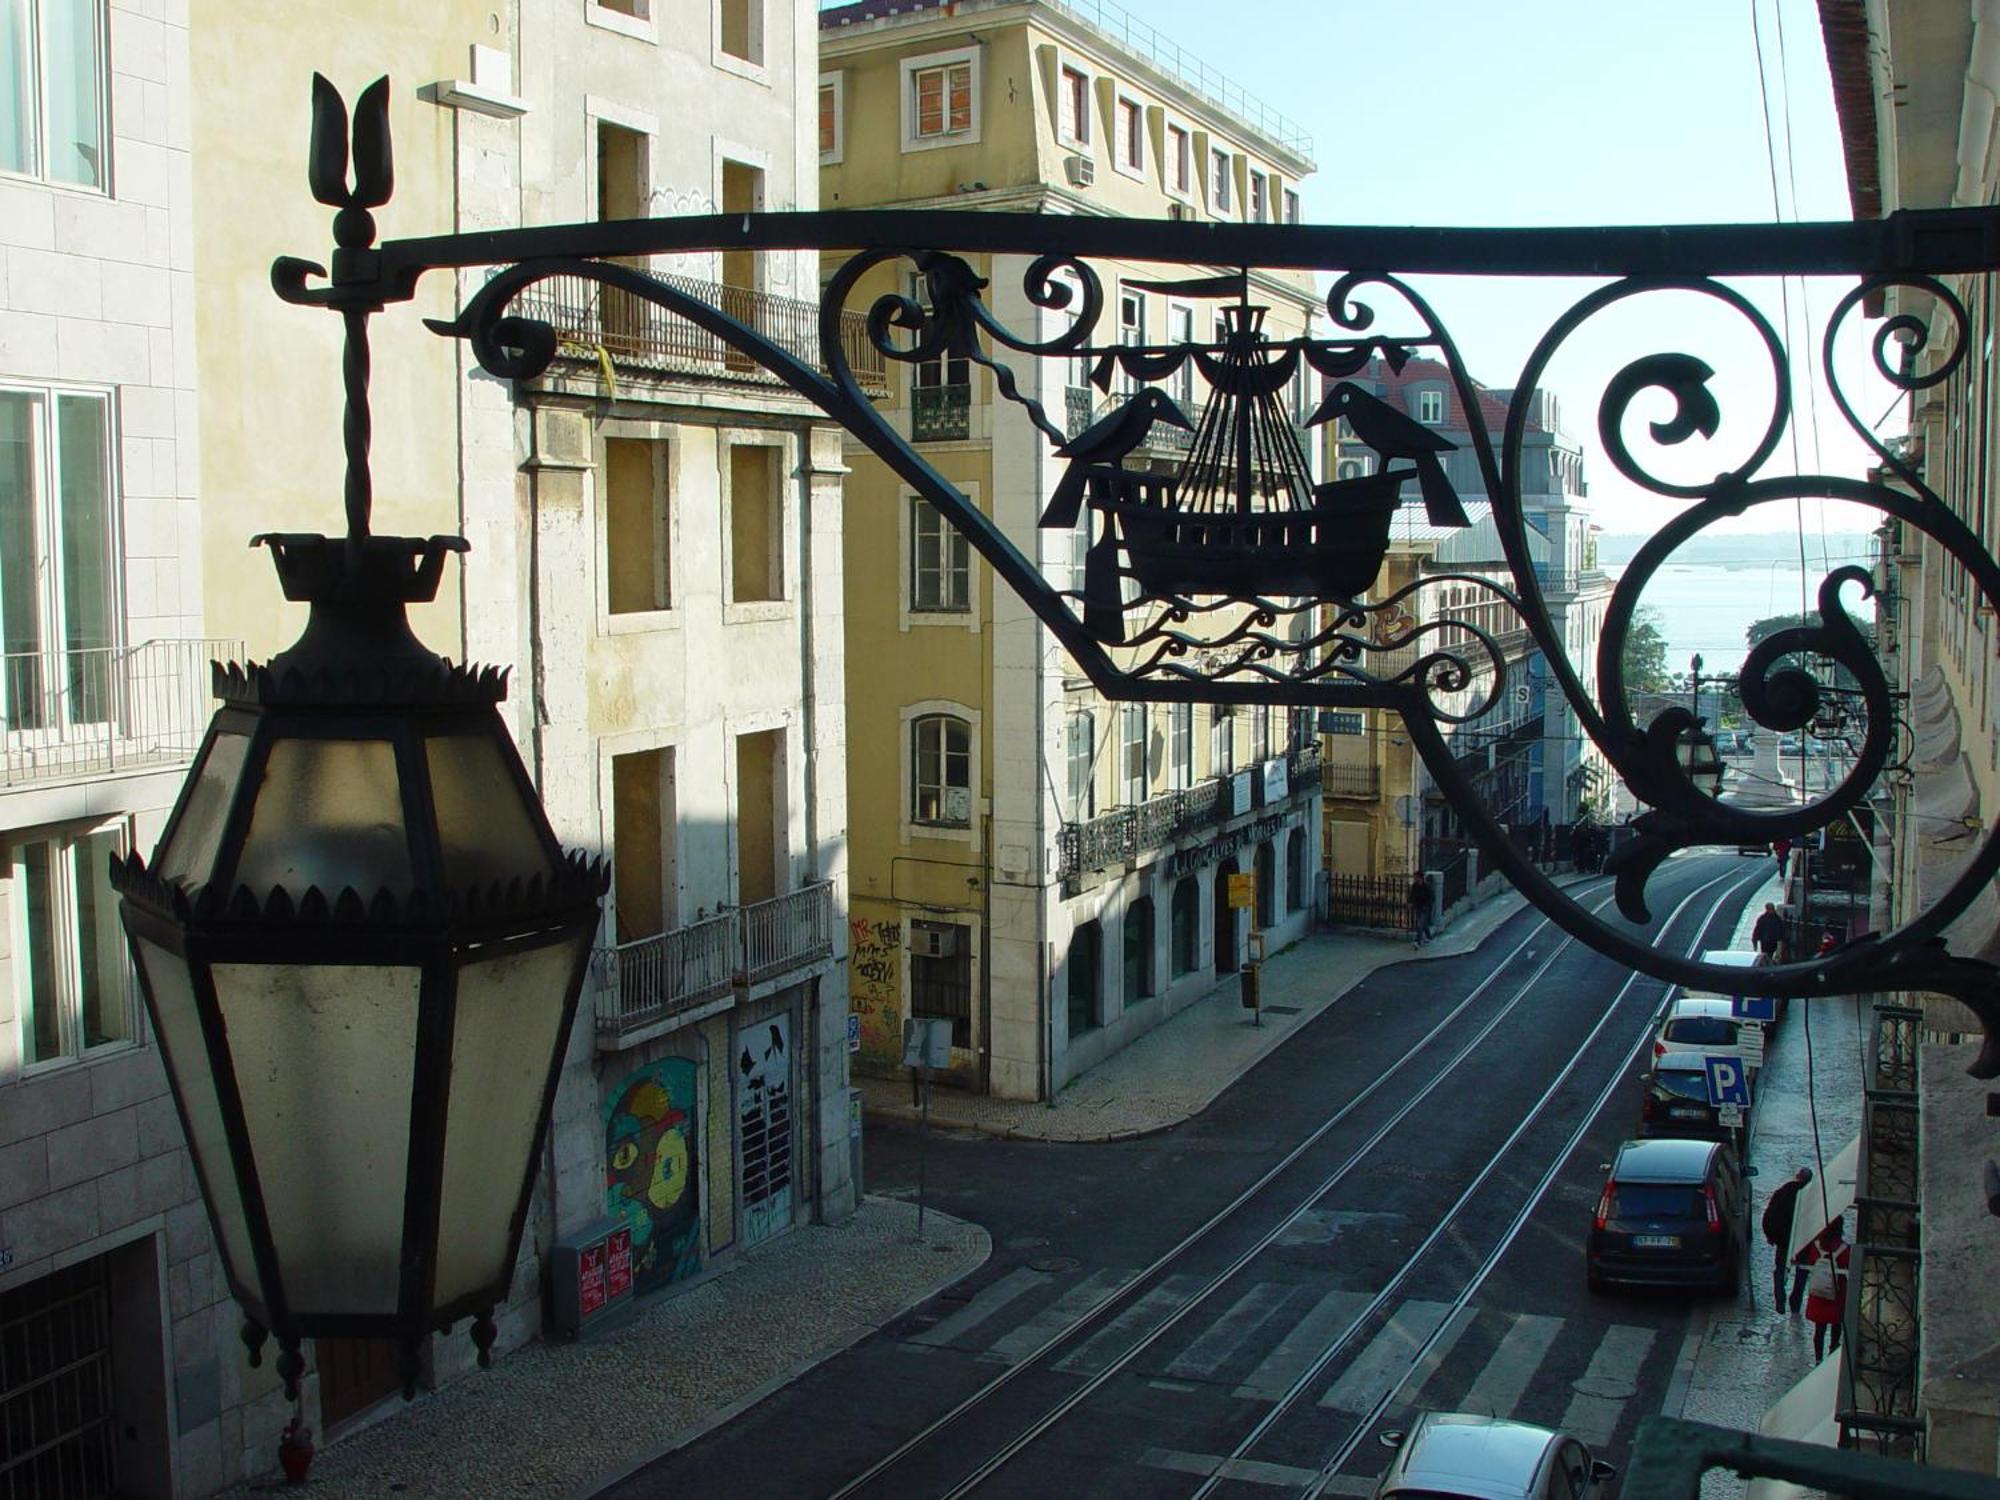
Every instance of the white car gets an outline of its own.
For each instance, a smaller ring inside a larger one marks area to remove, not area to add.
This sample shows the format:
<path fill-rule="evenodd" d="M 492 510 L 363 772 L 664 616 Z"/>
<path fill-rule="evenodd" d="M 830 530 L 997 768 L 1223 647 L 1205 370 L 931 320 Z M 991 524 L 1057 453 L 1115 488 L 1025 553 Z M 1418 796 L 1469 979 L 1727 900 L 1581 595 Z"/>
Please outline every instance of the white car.
<path fill-rule="evenodd" d="M 1396 1457 L 1373 1491 L 1374 1500 L 1511 1500 L 1540 1500 L 1553 1495 L 1595 1500 L 1616 1474 L 1611 1464 L 1593 1459 L 1587 1447 L 1576 1437 L 1556 1430 L 1484 1415 L 1425 1413 L 1407 1433 L 1388 1431 L 1381 1440 L 1398 1450 Z"/>
<path fill-rule="evenodd" d="M 1669 1053 L 1691 1053 L 1699 1056 L 1726 1055 L 1742 1060 L 1747 1074 L 1753 1074 L 1761 1068 L 1763 1048 L 1762 1026 L 1756 1022 L 1736 1020 L 1729 997 L 1678 992 L 1657 1018 L 1651 1055 L 1655 1062 Z"/>

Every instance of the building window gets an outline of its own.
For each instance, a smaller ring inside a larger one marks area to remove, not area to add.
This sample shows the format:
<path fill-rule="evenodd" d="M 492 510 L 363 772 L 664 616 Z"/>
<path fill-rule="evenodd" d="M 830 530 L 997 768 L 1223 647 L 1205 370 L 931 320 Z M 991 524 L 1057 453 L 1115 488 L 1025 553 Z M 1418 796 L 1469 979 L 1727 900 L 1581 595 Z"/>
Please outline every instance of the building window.
<path fill-rule="evenodd" d="M 1058 96 L 1059 112 L 1059 137 L 1066 143 L 1087 147 L 1090 143 L 1089 80 L 1084 71 L 1065 65 L 1061 70 Z"/>
<path fill-rule="evenodd" d="M 1116 123 L 1116 159 L 1122 167 L 1134 173 L 1142 173 L 1144 166 L 1144 136 L 1141 104 L 1135 101 L 1121 97 L 1117 102 Z"/>
<path fill-rule="evenodd" d="M 941 514 L 928 500 L 914 496 L 909 499 L 911 547 L 909 587 L 911 609 L 916 612 L 965 612 L 969 610 L 970 550 L 965 536 L 946 524 Z"/>
<path fill-rule="evenodd" d="M 950 715 L 932 715 L 916 719 L 912 725 L 913 777 L 912 820 L 917 823 L 962 828 L 971 826 L 970 760 L 970 725 L 966 720 Z"/>
<path fill-rule="evenodd" d="M 124 852 L 128 840 L 123 826 L 72 837 L 16 843 L 10 854 L 15 995 L 22 1005 L 22 1059 L 26 1066 L 77 1057 L 99 1048 L 133 1040 L 130 970 L 115 894 L 109 884 L 109 859 Z"/>
<path fill-rule="evenodd" d="M 1259 704 L 1252 708 L 1252 758 L 1259 762 L 1269 759 L 1271 754 L 1271 722 L 1269 705 Z"/>
<path fill-rule="evenodd" d="M 1441 425 L 1445 419 L 1445 402 L 1444 393 L 1440 390 L 1431 389 L 1418 392 L 1417 401 L 1417 415 L 1420 422 L 1429 425 Z"/>
<path fill-rule="evenodd" d="M 1121 345 L 1137 348 L 1145 343 L 1145 303 L 1143 295 L 1134 290 L 1121 289 L 1119 296 L 1118 338 Z M 1121 366 L 1119 378 L 1122 390 L 1129 393 L 1136 389 L 1137 378 Z"/>
<path fill-rule="evenodd" d="M 1176 704 L 1170 708 L 1170 762 L 1172 785 L 1176 790 L 1185 789 L 1192 784 L 1193 760 L 1192 738 L 1193 724 L 1193 704 Z"/>
<path fill-rule="evenodd" d="M 1291 189 L 1285 189 L 1282 194 L 1283 212 L 1283 221 L 1287 224 L 1297 224 L 1301 222 L 1301 202 L 1299 193 Z"/>
<path fill-rule="evenodd" d="M 1252 171 L 1248 174 L 1249 194 L 1249 218 L 1255 222 L 1265 222 L 1268 217 L 1268 180 L 1265 173 Z"/>
<path fill-rule="evenodd" d="M 0 390 L 0 729 L 17 732 L 105 722 L 111 711 L 112 652 L 119 644 L 117 507 L 110 476 L 109 402 L 102 394 Z"/>
<path fill-rule="evenodd" d="M 1268 928 L 1275 924 L 1275 853 L 1269 841 L 1257 845 L 1253 864 L 1255 879 L 1255 907 L 1256 923 L 1259 928 Z"/>
<path fill-rule="evenodd" d="M 603 469 L 605 529 L 603 559 L 607 582 L 607 610 L 614 615 L 666 610 L 671 607 L 671 522 L 668 444 L 659 441 L 606 439 Z"/>
<path fill-rule="evenodd" d="M 1294 829 L 1289 836 L 1287 847 L 1287 911 L 1295 913 L 1306 908 L 1308 896 L 1306 877 L 1306 835 L 1303 829 Z"/>
<path fill-rule="evenodd" d="M 0 25 L 0 170 L 74 186 L 99 189 L 106 188 L 105 73 L 102 6 L 91 0 L 12 0 Z"/>
<path fill-rule="evenodd" d="M 844 158 L 844 74 L 838 73 L 821 75 L 818 94 L 818 148 L 822 164 L 836 164 Z"/>
<path fill-rule="evenodd" d="M 737 443 L 729 447 L 730 600 L 735 603 L 780 601 L 784 598 L 784 535 L 782 494 L 779 482 L 779 448 L 763 444 Z"/>
<path fill-rule="evenodd" d="M 679 926 L 679 877 L 677 861 L 677 797 L 674 748 L 667 747 L 614 756 L 611 762 L 614 931 L 617 943 L 624 944 L 657 936 Z"/>
<path fill-rule="evenodd" d="M 1211 774 L 1215 776 L 1230 775 L 1234 770 L 1234 743 L 1233 722 L 1225 705 L 1211 706 Z"/>
<path fill-rule="evenodd" d="M 1100 998 L 1101 986 L 1102 937 L 1100 924 L 1094 920 L 1080 924 L 1075 930 L 1069 946 L 1067 968 L 1067 997 L 1068 1035 L 1073 1038 L 1102 1025 Z"/>
<path fill-rule="evenodd" d="M 1194 313 L 1192 308 L 1183 304 L 1169 306 L 1169 341 L 1182 349 L 1194 343 Z M 1194 401 L 1194 380 L 1196 361 L 1192 358 L 1185 358 L 1173 375 L 1173 394 L 1184 409 L 1191 409 Z"/>
<path fill-rule="evenodd" d="M 971 948 L 966 927 L 950 923 L 914 921 L 910 922 L 910 1005 L 913 1018 L 950 1020 L 953 1048 L 969 1049 L 972 1045 L 972 989 Z"/>
<path fill-rule="evenodd" d="M 763 62 L 763 0 L 719 0 L 720 49 L 724 54 L 750 64 L 761 66 Z"/>
<path fill-rule="evenodd" d="M 1147 712 L 1144 705 L 1128 704 L 1121 710 L 1121 773 L 1122 799 L 1125 805 L 1136 806 L 1146 800 L 1148 790 L 1147 741 L 1148 733 Z"/>
<path fill-rule="evenodd" d="M 1127 1003 L 1152 996 L 1155 992 L 1153 955 L 1154 941 L 1154 921 L 1153 902 L 1148 898 L 1139 898 L 1127 907 L 1123 925 L 1123 997 Z"/>
<path fill-rule="evenodd" d="M 1189 132 L 1180 126 L 1169 123 L 1166 127 L 1168 185 L 1172 191 L 1185 195 L 1192 193 L 1192 153 Z"/>
<path fill-rule="evenodd" d="M 1176 885 L 1171 899 L 1170 918 L 1170 954 L 1171 974 L 1176 978 L 1195 971 L 1199 966 L 1198 944 L 1200 927 L 1200 906 L 1199 884 L 1194 876 L 1182 878 Z"/>
<path fill-rule="evenodd" d="M 1220 150 L 1211 150 L 1210 197 L 1212 210 L 1220 214 L 1228 212 L 1231 205 L 1231 161 L 1228 152 Z"/>
<path fill-rule="evenodd" d="M 970 135 L 974 124 L 973 89 L 973 66 L 970 59 L 911 69 L 910 76 L 911 135 L 920 142 Z"/>
<path fill-rule="evenodd" d="M 1067 779 L 1072 822 L 1083 822 L 1095 816 L 1095 750 L 1094 717 L 1087 711 L 1077 711 L 1068 717 L 1066 743 Z"/>

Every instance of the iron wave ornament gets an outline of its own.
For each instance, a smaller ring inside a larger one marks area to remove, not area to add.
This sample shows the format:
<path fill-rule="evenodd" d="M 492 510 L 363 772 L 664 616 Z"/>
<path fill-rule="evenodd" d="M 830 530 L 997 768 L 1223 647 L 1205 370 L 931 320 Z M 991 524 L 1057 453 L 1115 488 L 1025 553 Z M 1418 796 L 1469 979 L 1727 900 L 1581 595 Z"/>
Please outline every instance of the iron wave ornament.
<path fill-rule="evenodd" d="M 1416 590 L 1452 582 L 1504 605 L 1548 663 L 1548 684 L 1645 808 L 1613 864 L 1620 912 L 1643 919 L 1648 876 L 1679 849 L 1800 839 L 1851 812 L 1891 763 L 1894 701 L 1881 665 L 1840 604 L 1871 593 L 1863 570 L 1839 568 L 1821 586 L 1816 619 L 1753 651 L 1735 680 L 1748 717 L 1777 734 L 1808 726 L 1841 672 L 1844 714 L 1863 728 L 1853 764 L 1834 786 L 1795 807 L 1750 810 L 1698 786 L 1686 750 L 1704 731 L 1684 706 L 1638 721 L 1622 669 L 1623 649 L 1645 586 L 1679 547 L 1716 522 L 1805 497 L 1850 501 L 1923 533 L 1956 560 L 1990 607 L 2000 607 L 2000 567 L 1907 458 L 1876 439 L 1842 389 L 1832 352 L 1870 299 L 1928 300 L 1933 318 L 1902 310 L 1872 335 L 1876 372 L 1905 394 L 1946 381 L 1968 352 L 1967 310 L 1938 277 L 2000 269 L 2000 210 L 1905 210 L 1877 222 L 1492 230 L 1299 226 L 892 210 L 736 214 L 600 222 L 404 239 L 336 251 L 331 271 L 288 256 L 273 264 L 273 286 L 289 302 L 381 310 L 433 271 L 492 268 L 489 279 L 437 333 L 467 340 L 487 373 L 527 383 L 547 371 L 559 347 L 554 327 L 513 309 L 515 298 L 549 277 L 581 277 L 695 325 L 814 405 L 939 510 L 1111 700 L 1393 711 L 1487 861 L 1560 927 L 1607 956 L 1669 983 L 1798 999 L 1874 990 L 1933 990 L 1966 1003 L 1986 1031 L 1972 1074 L 2000 1077 L 2000 968 L 1950 952 L 1943 934 L 2000 870 L 2000 845 L 1990 835 L 1946 892 L 1897 930 L 1860 937 L 1828 957 L 1746 971 L 1658 953 L 1584 909 L 1519 853 L 1454 756 L 1450 732 L 1497 703 L 1508 662 L 1494 631 L 1405 609 Z M 1605 455 L 1627 480 L 1681 509 L 1639 550 L 1612 591 L 1590 690 L 1557 634 L 1531 554 L 1522 482 L 1530 399 L 1554 356 L 1589 318 L 1663 292 L 1710 298 L 1752 331 L 1771 368 L 1770 408 L 1747 458 L 1695 483 L 1656 473 L 1630 439 L 1635 402 L 1666 397 L 1673 415 L 1646 428 L 1653 451 L 1716 440 L 1722 417 L 1710 366 L 1691 353 L 1663 349 L 1631 359 L 1602 389 L 1595 417 Z M 862 389 L 841 341 L 842 316 L 871 272 L 913 271 L 925 294 L 881 293 L 866 305 L 867 339 L 888 362 L 962 359 L 989 372 L 1001 406 L 1015 409 L 1066 464 L 1042 523 L 1061 528 L 1082 514 L 1093 528 L 1081 589 L 1062 589 L 912 445 Z M 1414 480 L 1434 524 L 1459 525 L 1463 507 L 1438 470 L 1436 447 L 1385 421 L 1351 380 L 1378 357 L 1397 367 L 1420 354 L 1441 360 L 1462 409 L 1509 579 L 1451 574 L 1369 602 L 1397 492 Z M 1722 278 L 1795 275 L 1855 279 L 1825 322 L 1820 361 L 1837 409 L 1895 482 L 1764 471 L 1793 415 L 1790 350 L 1760 309 Z M 1601 279 L 1544 333 L 1512 388 L 1496 434 L 1449 332 L 1407 278 L 1413 274 Z M 815 360 L 629 262 L 638 257 L 730 251 L 847 253 L 823 289 Z M 1222 271 L 1158 285 L 1235 300 L 1217 340 L 1141 347 L 1097 337 L 1107 301 L 1093 259 Z M 1315 484 L 1270 401 L 1285 380 L 1318 376 L 1327 390 L 1305 428 L 1343 416 L 1387 472 L 1368 485 Z M 1077 434 L 1059 428 L 1014 367 L 1026 360 L 1087 361 L 1099 390 L 1122 386 L 1123 403 Z M 1260 272 L 1330 274 L 1327 336 L 1271 341 L 1249 292 Z M 1039 338 L 1001 321 L 969 256 L 1022 257 L 1020 292 L 1032 307 L 1071 317 L 1067 329 Z M 1171 469 L 1135 470 L 1128 460 L 1159 421 L 1194 429 L 1187 459 Z M 1212 395 L 1196 420 L 1160 388 L 1192 361 Z M 1929 371 L 1913 370 L 1938 324 L 1946 342 Z"/>

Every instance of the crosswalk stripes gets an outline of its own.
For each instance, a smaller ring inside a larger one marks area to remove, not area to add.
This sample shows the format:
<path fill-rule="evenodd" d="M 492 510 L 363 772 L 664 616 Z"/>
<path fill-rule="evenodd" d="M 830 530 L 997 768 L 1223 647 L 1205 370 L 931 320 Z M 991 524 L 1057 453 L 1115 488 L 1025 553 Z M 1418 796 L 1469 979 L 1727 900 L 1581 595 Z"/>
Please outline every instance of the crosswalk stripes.
<path fill-rule="evenodd" d="M 1451 1309 L 1448 1303 L 1412 1300 L 1400 1305 L 1389 1321 L 1319 1401 L 1321 1407 L 1358 1415 L 1372 1409 L 1383 1391 L 1407 1365 L 1410 1357 L 1431 1333 L 1437 1329 Z"/>
<path fill-rule="evenodd" d="M 1414 1404 L 1423 1388 L 1450 1357 L 1459 1340 L 1476 1319 L 1479 1311 L 1476 1306 L 1468 1304 L 1459 1308 L 1439 1333 L 1429 1349 L 1394 1394 L 1391 1404 L 1406 1406 Z"/>
<path fill-rule="evenodd" d="M 1034 1316 L 1021 1323 L 978 1356 L 981 1360 L 1012 1364 L 1028 1357 L 1063 1330 L 1079 1320 L 1132 1278 L 1133 1272 L 1121 1270 L 1102 1270 L 1082 1281 Z"/>
<path fill-rule="evenodd" d="M 1021 1266 L 980 1291 L 960 1310 L 906 1340 L 907 1344 L 923 1348 L 936 1348 L 949 1344 L 978 1327 L 1034 1287 L 1049 1283 L 1046 1275 Z"/>
<path fill-rule="evenodd" d="M 1234 1392 L 1237 1397 L 1269 1401 L 1279 1400 L 1334 1338 L 1373 1300 L 1367 1293 L 1336 1291 L 1324 1294 Z"/>
<path fill-rule="evenodd" d="M 1138 1341 L 1144 1332 L 1160 1324 L 1198 1291 L 1204 1279 L 1191 1274 L 1170 1277 L 1117 1315 L 1087 1341 L 1052 1365 L 1055 1371 L 1089 1378 L 1098 1374 Z"/>
<path fill-rule="evenodd" d="M 1181 1380 L 1209 1380 L 1247 1342 L 1258 1334 L 1284 1307 L 1293 1288 L 1280 1283 L 1257 1283 L 1234 1303 L 1164 1369 L 1166 1378 Z"/>
<path fill-rule="evenodd" d="M 1594 1449 L 1603 1446 L 1611 1437 L 1627 1399 L 1636 1393 L 1639 1372 L 1656 1336 L 1651 1329 L 1616 1324 L 1606 1330 L 1560 1424 Z"/>
<path fill-rule="evenodd" d="M 1536 1373 L 1564 1325 L 1562 1318 L 1518 1313 L 1493 1354 L 1458 1404 L 1461 1411 L 1505 1417 L 1516 1411 Z"/>

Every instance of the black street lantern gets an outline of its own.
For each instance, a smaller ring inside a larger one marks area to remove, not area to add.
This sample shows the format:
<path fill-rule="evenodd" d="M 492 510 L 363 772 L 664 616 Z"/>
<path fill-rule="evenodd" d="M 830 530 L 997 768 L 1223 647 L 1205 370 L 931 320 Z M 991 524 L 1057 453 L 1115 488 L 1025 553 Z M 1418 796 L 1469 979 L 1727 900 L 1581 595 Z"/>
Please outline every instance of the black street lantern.
<path fill-rule="evenodd" d="M 1719 795 L 1726 768 L 1720 756 L 1714 737 L 1703 728 L 1699 719 L 1677 743 L 1677 759 L 1682 771 L 1696 791 L 1711 799 Z"/>
<path fill-rule="evenodd" d="M 438 658 L 409 631 L 405 606 L 434 599 L 444 562 L 464 541 L 368 536 L 365 307 L 348 312 L 348 536 L 268 535 L 286 597 L 311 605 L 305 634 L 268 664 L 214 668 L 219 708 L 151 861 L 114 861 L 113 876 L 140 981 L 254 1361 L 267 1334 L 276 1333 L 286 1391 L 296 1399 L 304 1336 L 395 1339 L 409 1395 L 423 1338 L 468 1316 L 484 1364 L 510 1283 L 538 1157 L 606 883 L 605 865 L 560 848 L 499 714 L 506 676 Z M 364 97 L 356 114 L 386 130 L 385 99 Z M 336 233 L 346 243 L 368 219 L 346 203 Z"/>

